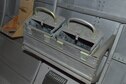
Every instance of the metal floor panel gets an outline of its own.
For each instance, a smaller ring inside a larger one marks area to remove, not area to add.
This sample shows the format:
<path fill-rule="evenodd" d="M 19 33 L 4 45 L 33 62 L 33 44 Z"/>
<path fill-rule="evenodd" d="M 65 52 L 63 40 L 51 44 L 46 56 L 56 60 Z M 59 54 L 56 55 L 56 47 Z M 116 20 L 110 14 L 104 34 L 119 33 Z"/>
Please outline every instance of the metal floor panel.
<path fill-rule="evenodd" d="M 0 84 L 3 84 L 1 83 L 5 84 L 30 84 L 27 80 L 21 77 L 15 72 L 11 69 L 5 64 L 0 61 L 0 78 L 1 76 L 0 81 L 1 79 Z M 7 83 L 3 83 L 4 82 L 5 82 Z"/>
<path fill-rule="evenodd" d="M 23 77 L 30 82 L 34 82 L 33 81 L 36 75 L 39 68 L 41 62 L 40 61 L 36 59 L 31 56 L 30 56 L 22 51 L 22 39 L 16 40 L 12 40 L 5 36 L 1 34 L 0 35 L 0 60 L 1 60 L 7 65 L 13 69 L 16 73 Z M 1 75 L 1 70 L 0 72 L 0 77 Z M 2 69 L 1 65 L 0 66 Z M 21 83 L 24 84 L 26 83 Z M 13 84 L 15 84 L 14 82 Z"/>

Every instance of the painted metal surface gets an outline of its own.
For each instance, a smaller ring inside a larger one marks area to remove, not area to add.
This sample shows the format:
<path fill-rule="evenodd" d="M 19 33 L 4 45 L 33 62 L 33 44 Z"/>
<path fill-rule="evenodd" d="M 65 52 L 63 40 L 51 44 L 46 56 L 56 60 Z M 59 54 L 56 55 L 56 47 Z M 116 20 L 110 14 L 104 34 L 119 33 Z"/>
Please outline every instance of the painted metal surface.
<path fill-rule="evenodd" d="M 41 62 L 38 60 L 23 52 L 22 49 L 22 39 L 18 40 L 13 40 L 1 34 L 0 35 L 0 76 L 1 76 L 8 80 L 9 82 L 10 80 L 10 84 L 31 84 L 33 82 L 39 68 Z"/>
<path fill-rule="evenodd" d="M 62 68 L 66 68 L 70 70 L 76 74 L 78 75 L 74 77 L 81 76 L 83 80 L 87 79 L 90 83 L 93 81 L 95 76 L 94 75 L 96 71 L 98 66 L 93 69 L 95 67 L 89 67 L 89 64 L 87 63 L 83 64 L 82 60 L 80 61 L 79 55 L 75 55 L 69 54 L 67 49 L 66 50 L 66 52 L 64 48 L 62 49 L 58 49 L 60 48 L 56 46 L 54 41 L 49 38 L 49 42 L 45 42 L 42 37 L 42 31 L 38 30 L 36 28 L 37 28 L 37 26 L 27 25 L 25 29 L 24 46 L 25 44 L 24 49 L 25 49 L 29 51 L 33 50 L 32 52 L 37 55 L 40 53 L 39 57 L 42 57 L 42 59 L 43 59 L 49 62 L 53 61 L 63 66 L 57 67 L 59 68 L 64 67 Z M 62 16 L 66 18 L 67 19 L 71 17 L 81 18 L 93 24 L 96 28 L 97 29 L 103 31 L 105 35 L 105 39 L 103 41 L 103 45 L 111 35 L 119 28 L 120 24 L 120 23 L 112 21 L 105 19 L 100 18 L 95 16 L 85 15 L 87 14 L 82 14 L 78 12 L 72 11 L 68 9 L 64 9 L 59 7 L 58 9 L 57 7 L 57 14 Z M 40 5 L 44 4 L 44 7 L 51 8 L 51 6 L 52 5 L 48 4 L 37 2 Z M 36 19 L 36 21 L 42 18 L 41 15 L 37 17 L 41 17 L 38 19 Z M 100 52 L 99 52 L 102 57 L 104 55 Z M 46 59 L 43 58 L 43 54 L 45 54 L 44 55 Z M 103 50 L 103 53 L 105 53 L 106 50 Z M 34 30 L 36 29 L 36 30 L 36 32 L 32 31 Z M 51 61 L 48 61 L 48 59 L 51 59 Z M 75 64 L 77 65 L 73 65 L 73 63 Z M 74 75 L 70 73 L 72 76 Z M 68 14 L 69 16 L 69 17 L 67 16 Z M 66 49 L 68 46 L 68 45 L 65 46 L 67 46 Z M 76 50 L 73 51 L 76 52 Z M 81 65 L 81 67 L 78 66 Z M 105 45 L 107 46 L 106 43 Z M 97 54 L 99 57 L 98 53 Z M 55 48 L 54 46 L 55 44 Z M 77 52 L 76 54 L 78 54 Z M 90 63 L 92 63 L 91 61 Z M 83 69 L 82 67 L 83 65 Z M 32 49 L 29 49 L 30 48 Z"/>
<path fill-rule="evenodd" d="M 125 15 L 122 14 L 125 14 L 125 11 L 123 11 L 125 7 L 125 5 L 120 6 L 121 7 L 116 6 L 117 2 L 119 5 L 122 4 L 126 3 L 125 2 L 124 0 L 121 1 L 117 0 L 116 1 L 115 5 L 113 2 L 115 1 L 111 0 L 78 0 L 80 1 L 76 0 L 68 0 L 70 1 L 64 0 L 60 0 L 58 6 L 64 9 L 68 9 L 69 10 L 74 11 L 85 14 L 94 16 L 110 20 L 122 23 L 126 23 L 126 20 Z M 50 5 L 52 4 L 52 0 L 40 1 L 42 0 L 36 0 L 36 4 L 38 1 L 40 5 L 41 2 L 45 4 L 50 4 Z M 37 4 L 34 6 L 38 6 Z M 46 5 L 42 5 L 40 6 L 44 6 Z M 121 12 L 119 11 L 121 8 Z M 107 2 L 107 6 L 106 4 Z M 108 12 L 109 11 L 111 12 Z"/>
<path fill-rule="evenodd" d="M 36 77 L 36 80 L 35 80 L 34 84 L 50 84 L 50 83 L 53 83 L 53 84 L 81 84 L 77 82 L 76 80 L 73 80 L 73 79 L 60 72 L 60 71 L 56 70 L 56 69 L 46 64 L 45 63 L 41 64 L 40 70 L 39 69 L 38 76 Z M 54 74 L 54 75 L 52 75 L 52 77 L 49 78 L 48 77 L 46 77 L 49 72 L 52 71 L 60 76 L 58 76 Z M 64 80 L 62 78 L 64 78 L 66 82 L 65 83 L 62 83 Z M 55 81 L 59 81 L 58 83 L 56 83 Z M 60 78 L 59 78 L 60 77 Z M 61 82 L 60 81 L 61 81 Z"/>
<path fill-rule="evenodd" d="M 109 66 L 106 71 L 106 74 L 105 72 L 103 76 L 102 74 L 103 80 L 100 80 L 101 82 L 97 84 L 125 84 L 126 82 L 126 70 L 125 72 L 126 64 L 126 58 L 125 54 L 126 46 L 124 44 L 126 39 L 125 38 L 126 33 L 125 35 L 125 33 L 126 29 L 124 24 L 124 28 L 120 31 L 123 31 L 118 33 L 120 34 L 117 36 L 121 37 L 119 38 L 114 42 L 118 45 L 116 47 L 116 45 L 114 46 L 115 48 L 114 52 L 115 51 L 111 57 L 113 58 L 108 60 L 110 61 L 106 63 L 110 65 Z M 115 81 L 112 81 L 113 80 Z"/>
<path fill-rule="evenodd" d="M 124 25 L 120 25 L 119 29 L 116 29 L 118 30 L 114 33 L 116 34 L 117 32 L 117 35 L 115 39 L 115 41 L 109 55 L 107 58 L 107 60 L 105 66 L 106 67 L 104 67 L 99 80 L 97 84 L 102 84 L 103 83 L 104 84 L 103 81 L 105 77 L 106 76 L 108 75 L 105 75 L 108 69 L 108 67 L 109 67 L 113 57 L 114 51 L 115 53 L 116 46 L 118 43 L 120 37 L 123 29 L 124 27 Z"/>
<path fill-rule="evenodd" d="M 2 26 L 10 20 L 15 16 L 18 14 L 19 6 L 19 4 L 20 0 L 1 0 L 0 3 L 0 16 L 1 14 L 0 19 L 0 26 Z"/>
<path fill-rule="evenodd" d="M 113 10 L 115 9 L 105 5 L 107 2 L 107 1 L 99 0 L 93 0 L 95 1 L 87 0 L 83 0 L 76 1 L 78 0 L 72 0 L 68 1 L 64 0 L 62 1 L 60 0 L 58 6 L 57 11 L 56 13 L 61 16 L 66 17 L 64 18 L 68 19 L 72 17 L 81 18 L 93 24 L 96 28 L 97 29 L 103 31 L 105 35 L 105 40 L 104 38 L 103 43 L 119 28 L 121 23 L 125 23 L 126 22 L 125 17 L 120 17 L 121 13 L 117 13 Z M 41 40 L 40 42 L 35 41 L 35 39 L 34 39 L 28 35 L 27 36 L 27 31 L 24 32 L 26 32 L 25 36 L 26 35 L 24 44 L 28 45 L 27 46 L 27 48 L 25 45 L 24 49 L 25 47 L 28 51 L 28 49 L 33 52 L 37 55 L 39 53 L 40 58 L 43 53 L 43 52 L 39 52 L 40 51 L 40 50 L 44 51 L 44 53 L 46 52 L 46 53 L 47 58 L 52 59 L 53 61 L 57 60 L 53 58 L 48 56 L 53 55 L 59 59 L 64 60 L 63 62 L 67 63 L 65 62 L 67 61 L 70 66 L 71 66 L 67 59 L 59 57 L 58 56 L 55 52 L 57 52 L 56 51 L 52 49 L 46 44 L 45 43 L 41 44 Z M 36 0 L 35 3 L 35 7 L 39 6 L 43 6 L 49 8 L 51 8 L 53 3 L 54 2 L 50 0 L 44 1 Z M 108 1 L 109 3 L 106 5 L 113 5 L 111 4 L 113 3 Z M 78 64 L 77 66 L 73 66 L 73 70 L 77 68 Z M 36 51 L 33 51 L 28 48 L 34 49 Z M 92 73 L 92 71 L 88 72 L 85 74 L 88 75 L 87 73 Z M 42 49 L 42 45 L 43 47 L 47 47 L 44 49 Z M 66 67 L 69 66 L 64 64 L 65 68 Z M 58 62 L 61 62 L 59 61 L 56 63 L 63 64 Z M 81 68 L 79 68 L 81 72 L 82 68 Z M 83 67 L 83 72 L 85 70 Z M 48 50 L 51 52 L 47 52 Z M 33 42 L 30 44 L 28 43 Z M 38 52 L 37 54 L 36 50 Z M 59 53 L 60 55 L 62 54 L 60 53 Z M 82 78 L 84 76 L 83 74 Z M 90 77 L 89 80 L 91 80 Z M 86 9 L 87 11 L 84 10 Z M 107 12 L 110 11 L 112 12 Z M 46 49 L 47 48 L 48 46 L 48 49 Z M 76 74 L 76 69 L 75 72 Z M 37 38 L 36 36 L 35 38 Z M 39 47 L 38 45 L 39 43 Z M 116 46 L 115 44 L 114 46 Z M 76 75 L 75 77 L 77 77 Z M 91 77 L 93 77 L 92 75 Z M 87 15 L 88 14 L 90 15 Z M 46 61 L 46 58 L 45 59 Z"/>
<path fill-rule="evenodd" d="M 5 13 L 6 1 L 7 0 L 1 0 L 0 5 L 0 27 L 2 25 Z"/>
<path fill-rule="evenodd" d="M 9 84 L 30 84 L 27 80 L 18 75 L 14 70 L 9 67 L 4 63 L 2 63 L 4 62 L 0 60 L 0 75 L 1 79 L 0 80 L 3 80 L 1 81 L 0 82 L 0 84 L 4 84 L 5 83 L 6 84 L 6 83 Z M 4 81 L 4 83 L 2 82 Z M 5 81 L 6 81 L 7 82 L 5 82 Z"/>
<path fill-rule="evenodd" d="M 112 60 L 107 72 L 105 75 L 105 77 L 102 83 L 100 84 L 125 84 L 126 82 L 126 65 L 117 61 L 113 60 Z"/>

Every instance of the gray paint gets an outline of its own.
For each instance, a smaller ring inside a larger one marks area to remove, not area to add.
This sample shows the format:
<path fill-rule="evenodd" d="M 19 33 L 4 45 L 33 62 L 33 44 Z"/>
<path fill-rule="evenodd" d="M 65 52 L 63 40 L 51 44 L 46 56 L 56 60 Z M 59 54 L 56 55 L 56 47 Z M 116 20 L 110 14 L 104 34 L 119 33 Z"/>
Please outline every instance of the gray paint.
<path fill-rule="evenodd" d="M 19 75 L 13 70 L 0 60 L 0 75 L 1 79 L 7 80 L 5 81 L 9 83 L 12 84 L 30 84 L 27 80 L 23 78 Z M 0 84 L 3 84 L 1 82 L 0 80 Z"/>
<path fill-rule="evenodd" d="M 121 22 L 122 23 L 126 23 L 126 11 L 124 11 L 126 1 L 124 0 L 60 0 L 59 3 L 57 11 L 57 14 L 63 16 L 67 19 L 71 17 L 76 17 L 84 19 L 95 25 L 96 28 L 104 32 L 105 33 L 105 37 L 104 42 L 108 38 L 119 28 Z M 1 42 L 0 40 L 1 51 L 0 52 L 2 57 L 1 57 L 4 63 L 8 65 L 1 64 L 2 68 L 3 71 L 0 71 L 10 75 L 15 74 L 19 74 L 28 80 L 31 80 L 33 75 L 31 75 L 32 71 L 30 72 L 29 73 L 29 69 L 31 70 L 32 69 L 33 71 L 34 66 L 38 66 L 37 64 L 32 61 L 27 61 L 30 60 L 34 60 L 30 58 L 32 57 L 26 56 L 28 55 L 22 54 L 20 55 L 21 51 L 20 53 L 21 44 L 18 48 L 16 46 L 15 48 L 15 43 L 11 43 L 9 40 L 8 42 L 3 40 L 3 38 L 0 38 Z M 111 63 L 109 68 L 108 69 L 107 73 L 103 82 L 103 84 L 121 84 L 125 83 L 126 78 L 125 73 L 125 64 L 122 64 L 123 62 L 115 58 L 114 57 L 116 57 L 118 53 L 119 55 L 117 56 L 121 56 L 123 59 L 125 56 L 125 45 L 124 47 L 125 42 L 125 33 L 123 33 L 124 35 L 122 36 L 121 36 L 119 44 L 117 46 L 116 52 L 114 56 L 113 59 L 114 59 Z M 39 6 L 43 5 L 43 6 L 48 8 L 52 10 L 52 5 L 48 4 L 49 3 L 47 2 L 52 3 L 54 2 L 51 0 L 47 0 L 42 3 L 35 2 L 36 6 L 39 4 Z M 13 13 L 15 14 L 13 7 L 12 6 L 9 13 L 5 13 L 8 15 L 4 18 L 7 18 L 3 21 L 6 22 L 13 14 Z M 25 80 L 16 75 L 13 75 L 19 79 L 21 80 L 17 80 L 18 82 L 23 80 L 26 81 Z M 6 68 L 2 67 L 5 66 L 11 66 L 11 70 Z M 10 77 L 9 80 L 13 79 L 9 76 L 8 75 L 5 77 Z M 32 65 L 33 62 L 33 66 L 31 68 L 29 65 Z M 23 62 L 20 60 L 25 60 L 25 62 L 21 63 Z M 65 4 L 71 4 L 66 6 Z M 2 16 L 2 14 L 4 12 L 0 12 Z M 12 2 L 12 3 L 16 1 L 13 0 Z M 2 10 L 3 5 L 2 7 L 3 3 L 1 6 Z M 17 51 L 14 55 L 15 50 Z M 38 1 L 42 1 L 40 0 L 35 0 Z M 10 8 L 10 5 L 7 6 Z M 12 56 L 12 59 L 9 57 Z M 29 67 L 26 68 L 27 65 Z M 23 82 L 23 84 L 25 84 L 25 82 Z M 15 71 L 12 70 L 13 68 Z M 2 72 L 1 75 L 2 73 L 4 77 L 4 75 Z M 4 3 L 2 1 L 0 2 Z M 67 7 L 69 7 L 68 8 L 64 8 Z M 6 52 L 7 50 L 8 52 L 8 53 Z M 72 6 L 70 7 L 67 6 Z M 71 8 L 74 7 L 76 8 Z M 103 18 L 98 18 L 101 17 Z M 11 3 L 10 1 L 9 3 Z M 45 3 L 46 1 L 46 5 Z M 9 18 L 8 16 L 9 14 Z M 1 20 L 1 16 L 0 18 Z M 114 46 L 116 46 L 115 44 Z M 8 48 L 9 46 L 9 50 Z M 15 83 L 17 83 L 16 81 Z M 90 15 L 87 15 L 88 14 Z M 14 58 L 16 59 L 13 59 Z M 114 80 L 116 81 L 113 81 Z"/>
<path fill-rule="evenodd" d="M 103 83 L 101 84 L 125 84 L 126 82 L 126 70 L 125 72 L 126 68 L 126 58 L 125 54 L 126 46 L 124 45 L 125 41 L 125 32 L 126 30 L 125 25 L 123 29 L 122 28 L 122 33 L 119 34 L 120 38 L 118 38 L 117 43 L 117 45 L 115 49 L 115 53 L 114 51 L 111 61 L 109 58 L 109 65 L 108 70 L 107 68 L 105 75 L 104 73 L 104 77 L 101 83 L 99 83 L 99 84 Z M 113 80 L 115 81 L 112 81 Z"/>
<path fill-rule="evenodd" d="M 61 7 L 58 7 L 57 10 L 57 15 L 60 15 L 66 18 L 67 19 L 71 18 L 72 17 L 80 18 L 85 20 L 89 22 L 95 26 L 96 28 L 97 29 L 98 29 L 103 32 L 104 32 L 105 37 L 104 41 L 105 43 L 105 39 L 106 41 L 108 37 L 109 38 L 112 34 L 112 33 L 119 28 L 120 23 L 113 21 L 112 21 L 98 17 L 92 15 L 91 17 L 91 15 L 87 15 L 83 13 L 78 12 L 73 10 L 66 9 Z M 95 8 L 93 9 L 98 10 L 98 6 L 97 8 L 99 1 L 97 0 L 59 0 L 59 5 L 61 1 L 61 3 L 65 6 L 66 2 L 68 4 L 72 4 L 72 6 L 76 6 L 75 5 L 82 7 L 80 8 L 86 8 L 84 7 L 91 8 Z M 52 0 L 48 0 L 44 1 L 40 0 L 36 0 L 35 3 L 35 7 L 41 6 L 49 8 L 51 10 L 50 8 L 52 7 L 52 4 L 51 5 L 47 3 L 52 3 L 53 3 Z M 91 5 L 94 4 L 95 4 L 95 7 Z M 79 4 L 84 4 L 83 6 Z M 46 2 L 46 3 L 42 3 L 45 2 Z M 90 3 L 92 4 L 89 4 Z"/>
<path fill-rule="evenodd" d="M 126 65 L 121 63 L 114 60 L 113 59 L 109 67 L 103 82 L 102 84 L 125 84 L 126 82 L 126 78 L 125 80 L 126 74 Z"/>
<path fill-rule="evenodd" d="M 40 68 L 39 73 L 38 71 L 38 75 L 34 83 L 35 84 L 43 84 L 43 80 L 44 80 L 46 74 L 50 71 L 52 71 L 58 74 L 64 78 L 67 79 L 67 83 L 65 84 L 81 84 L 76 81 L 68 77 L 62 73 L 48 65 L 44 63 L 43 63 Z M 46 83 L 49 84 L 51 83 Z M 61 84 L 60 82 L 59 84 Z M 47 80 L 47 82 L 48 82 L 48 81 Z"/>
<path fill-rule="evenodd" d="M 74 73 L 83 78 L 79 79 L 80 80 L 84 79 L 82 80 L 88 79 L 89 81 L 87 82 L 92 82 L 95 73 L 97 69 L 97 67 L 90 68 L 93 66 L 90 66 L 89 68 L 89 64 L 93 62 L 83 64 L 82 59 L 80 62 L 80 53 L 79 55 L 75 55 L 75 56 L 69 52 L 66 52 L 69 50 L 62 48 L 64 49 L 61 49 L 55 45 L 58 45 L 51 39 L 55 39 L 54 38 L 50 38 L 49 42 L 45 42 L 42 37 L 43 36 L 39 36 L 42 35 L 42 31 L 36 29 L 38 28 L 34 27 L 30 26 L 32 25 L 27 24 L 26 29 L 25 27 L 24 48 L 25 49 L 31 52 L 31 50 L 33 51 L 32 52 L 40 57 L 45 60 L 49 62 L 51 62 L 47 60 L 50 59 L 51 59 L 51 61 L 57 62 L 54 65 L 57 63 L 58 64 L 63 65 L 58 68 L 64 67 L 62 68 L 66 68 L 70 70 Z M 95 27 L 98 29 L 103 30 L 102 33 L 103 31 L 105 35 L 110 35 L 105 37 L 107 38 L 102 42 L 108 41 L 107 40 L 115 31 L 116 30 L 118 29 L 119 25 L 119 23 L 107 20 L 106 20 L 99 18 L 98 18 L 94 16 L 85 15 L 85 16 L 79 13 L 73 12 L 70 14 L 76 17 L 78 17 L 80 15 L 82 15 L 82 17 L 80 16 L 81 19 L 83 17 L 85 19 L 90 20 L 88 21 L 94 23 Z M 100 56 L 99 56 L 97 52 L 97 55 L 100 57 L 102 57 L 105 52 L 103 52 L 103 55 L 99 50 Z M 40 17 L 41 18 L 37 19 L 38 21 L 42 18 L 40 14 L 38 17 Z M 95 66 L 98 66 L 99 65 L 100 61 L 95 64 L 97 65 Z M 111 26 L 112 22 L 115 25 L 113 26 L 112 24 L 112 27 Z M 43 58 L 43 54 L 44 55 L 46 59 Z M 78 51 L 76 50 L 72 51 L 74 52 Z M 42 55 L 38 55 L 39 52 Z M 110 30 L 110 27 L 113 28 Z M 57 10 L 61 10 L 63 9 L 59 9 Z M 68 73 L 72 75 L 74 74 Z M 32 31 L 35 30 L 36 32 Z M 67 46 L 69 45 L 64 44 Z M 81 67 L 78 66 L 81 65 Z M 109 30 L 110 32 L 108 33 Z M 106 50 L 106 45 L 105 48 Z M 75 64 L 77 65 L 72 65 Z M 37 15 L 35 16 L 37 17 Z M 31 49 L 29 49 L 30 47 Z M 96 64 L 98 63 L 98 65 Z M 82 67 L 83 65 L 83 69 Z M 77 77 L 76 75 L 75 77 Z M 109 26 L 106 26 L 107 25 Z"/>
<path fill-rule="evenodd" d="M 12 19 L 12 18 L 18 14 L 19 6 L 19 4 L 20 0 L 1 0 L 0 3 L 0 16 L 1 14 L 0 19 L 0 26 L 2 26 Z"/>
<path fill-rule="evenodd" d="M 7 0 L 1 0 L 0 7 L 0 27 L 2 25 L 5 13 L 6 1 Z"/>
<path fill-rule="evenodd" d="M 84 1 L 87 3 L 82 6 L 83 1 L 81 0 L 77 1 L 79 2 L 73 1 L 69 2 L 65 1 L 62 1 L 62 3 L 58 2 L 60 3 L 60 7 L 57 8 L 57 14 L 62 16 L 66 18 L 67 19 L 71 17 L 74 17 L 81 18 L 88 21 L 89 22 L 93 24 L 96 28 L 97 29 L 101 30 L 103 33 L 104 31 L 105 37 L 103 41 L 104 42 L 114 33 L 115 33 L 120 26 L 121 23 L 117 23 L 119 22 L 123 22 L 124 21 L 119 21 L 119 19 L 122 19 L 114 14 L 112 16 L 108 14 L 112 14 L 110 13 L 106 13 L 109 15 L 105 15 L 107 14 L 100 12 L 103 11 L 105 2 L 100 0 L 95 1 L 93 2 L 89 0 L 88 1 Z M 42 46 L 45 47 L 43 50 L 44 51 L 50 50 L 48 52 L 48 53 L 45 53 L 47 57 L 48 58 L 53 60 L 53 61 L 56 59 L 50 58 L 48 54 L 49 53 L 51 55 L 57 56 L 58 59 L 60 59 L 64 60 L 65 63 L 67 59 L 59 57 L 58 56 L 55 52 L 57 51 L 51 50 L 53 49 L 49 50 L 50 48 L 47 46 L 43 45 L 45 44 L 43 42 L 42 44 L 30 38 L 33 38 L 31 37 L 27 36 L 29 37 L 25 37 L 25 42 L 23 43 L 27 45 L 27 47 L 25 46 L 24 48 L 28 49 L 33 52 L 33 51 L 28 48 L 29 47 L 33 49 L 35 54 L 38 55 L 39 52 L 40 53 L 39 57 L 41 57 L 44 52 L 40 51 L 42 48 Z M 50 1 L 45 1 L 41 3 L 40 2 L 39 0 L 39 6 L 41 6 L 43 4 L 44 7 L 51 8 L 52 2 Z M 83 8 L 87 7 L 89 9 L 88 13 L 86 13 L 86 11 L 83 12 L 83 9 L 82 12 L 76 11 L 81 5 L 81 8 Z M 97 17 L 99 15 L 94 15 L 96 14 L 99 13 L 104 16 L 101 17 L 103 18 Z M 72 7 L 75 7 L 76 6 L 76 10 L 72 9 Z M 35 6 L 38 6 L 38 2 L 37 3 L 36 1 Z M 77 66 L 72 66 L 76 69 Z M 65 68 L 68 65 L 64 65 Z M 71 4 L 71 5 L 65 5 L 67 4 Z M 90 11 L 90 15 L 86 15 L 89 14 Z M 83 68 L 79 68 L 80 70 Z M 80 6 L 77 7 L 77 5 L 78 5 Z M 63 6 L 64 4 L 65 6 L 65 7 Z M 92 12 L 95 11 L 95 13 Z M 47 49 L 46 49 L 47 47 L 49 48 Z M 35 51 L 38 51 L 38 54 L 37 52 Z M 70 62 L 67 63 L 70 64 Z M 72 4 L 70 3 L 74 3 Z M 118 17 L 116 18 L 114 17 Z M 25 35 L 27 35 L 26 33 Z M 75 77 L 77 77 L 76 75 Z M 90 3 L 92 4 L 89 4 Z M 109 8 L 108 9 L 109 11 Z M 111 19 L 108 19 L 109 18 Z M 35 47 L 36 46 L 38 47 Z M 76 71 L 75 72 L 76 74 Z"/>
<path fill-rule="evenodd" d="M 122 1 L 117 0 L 116 2 L 112 0 L 104 1 L 104 0 L 80 0 L 78 1 L 78 0 L 69 0 L 68 2 L 67 0 L 63 0 L 63 1 L 60 0 L 58 6 L 64 9 L 67 9 L 67 10 L 72 10 L 72 11 L 75 11 L 80 13 L 87 14 L 87 15 L 92 15 L 92 16 L 100 17 L 105 19 L 108 19 L 113 21 L 117 21 L 117 22 L 126 23 L 126 18 L 125 18 L 125 15 L 122 14 L 125 14 L 125 11 L 122 10 L 126 10 L 124 9 L 125 8 L 125 4 L 124 3 L 126 2 L 123 0 Z M 52 5 L 52 0 L 46 0 L 46 1 L 42 1 L 42 0 L 36 0 L 37 3 L 39 1 L 39 3 L 50 4 Z M 122 6 L 118 7 L 118 5 L 116 4 L 115 3 L 118 3 L 120 5 L 122 4 Z M 35 3 L 35 6 L 37 6 L 37 4 Z M 41 5 L 41 6 L 45 6 L 45 5 Z M 115 2 L 115 3 L 112 2 Z M 106 3 L 107 3 L 107 6 Z M 82 5 L 83 4 L 83 5 Z M 40 5 L 39 5 L 40 6 Z M 120 10 L 121 10 L 121 11 Z M 123 15 L 123 16 L 122 16 Z"/>
<path fill-rule="evenodd" d="M 22 40 L 12 40 L 7 37 L 2 35 L 1 33 L 0 36 L 0 59 L 1 61 L 4 65 L 0 65 L 1 68 L 0 69 L 1 70 L 3 71 L 0 71 L 0 76 L 3 75 L 1 76 L 5 76 L 5 79 L 7 76 L 8 80 L 15 81 L 17 82 L 15 83 L 11 83 L 14 84 L 29 84 L 33 82 L 39 68 L 41 62 L 38 60 L 30 56 L 22 51 Z M 27 81 L 27 83 L 23 83 L 23 79 L 25 81 Z M 16 80 L 16 77 L 18 76 L 20 79 L 17 78 Z M 17 76 L 13 75 L 13 73 L 17 75 Z M 8 68 L 9 68 L 11 69 L 7 69 L 7 70 L 5 69 Z M 4 69 L 4 66 L 7 67 L 5 68 Z M 12 75 L 12 79 L 11 77 Z M 19 41 L 21 42 L 18 42 Z M 5 70 L 5 73 L 4 71 Z"/>

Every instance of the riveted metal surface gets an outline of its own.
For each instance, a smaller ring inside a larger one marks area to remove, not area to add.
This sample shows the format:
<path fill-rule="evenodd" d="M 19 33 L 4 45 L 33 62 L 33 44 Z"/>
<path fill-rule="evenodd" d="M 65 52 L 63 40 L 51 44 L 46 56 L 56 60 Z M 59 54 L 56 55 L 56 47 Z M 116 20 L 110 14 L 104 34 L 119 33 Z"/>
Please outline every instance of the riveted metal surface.
<path fill-rule="evenodd" d="M 125 10 L 126 6 L 125 3 L 126 5 L 126 0 L 101 0 L 102 4 L 102 10 L 100 10 L 110 14 L 118 16 L 125 18 L 126 16 L 126 11 Z"/>
<path fill-rule="evenodd" d="M 91 15 L 93 16 L 100 17 L 105 19 L 109 19 L 110 20 L 119 22 L 124 23 L 126 23 L 125 13 L 126 13 L 125 11 L 123 11 L 125 7 L 125 3 L 126 1 L 124 0 L 120 0 L 122 1 L 118 0 L 114 1 L 115 0 L 68 0 L 70 1 L 66 0 L 59 0 L 59 2 L 58 6 L 64 9 L 64 8 L 70 10 L 78 12 L 85 14 Z M 52 4 L 52 0 L 48 0 L 44 1 L 37 0 L 34 2 L 39 2 L 39 4 L 41 3 L 48 4 Z M 35 6 L 37 6 L 37 3 L 35 3 Z M 120 6 L 118 8 L 118 5 L 122 5 Z M 46 6 L 45 4 L 44 6 Z"/>

